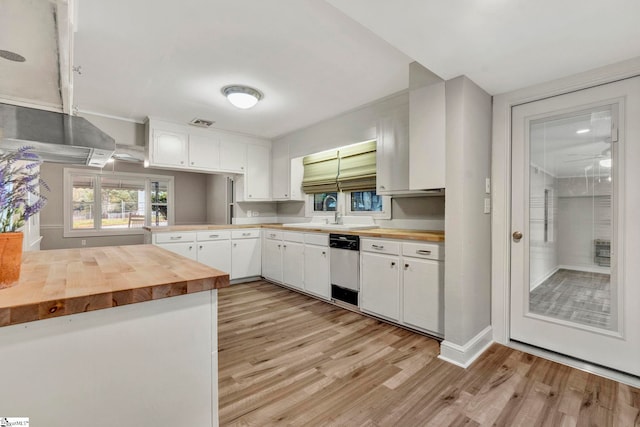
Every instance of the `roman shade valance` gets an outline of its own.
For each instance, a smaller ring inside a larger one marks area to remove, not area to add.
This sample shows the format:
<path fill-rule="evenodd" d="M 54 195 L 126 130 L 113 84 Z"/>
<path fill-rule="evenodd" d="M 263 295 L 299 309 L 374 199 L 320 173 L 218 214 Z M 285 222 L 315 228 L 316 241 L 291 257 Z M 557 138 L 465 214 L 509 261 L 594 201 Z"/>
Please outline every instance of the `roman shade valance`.
<path fill-rule="evenodd" d="M 363 143 L 356 144 L 339 149 L 339 163 L 338 186 L 341 191 L 355 191 L 374 190 L 376 187 L 376 150 L 377 146 L 376 141 L 371 141 Z"/>
<path fill-rule="evenodd" d="M 308 194 L 342 191 L 357 191 L 372 190 L 376 188 L 376 151 L 377 145 L 376 141 L 369 141 L 364 143 L 360 143 L 333 150 L 313 154 L 303 158 L 304 172 L 302 186 L 303 191 Z"/>
<path fill-rule="evenodd" d="M 303 158 L 303 163 L 304 171 L 302 185 L 302 189 L 305 193 L 309 194 L 329 192 L 333 192 L 338 191 L 337 179 L 338 173 L 338 150 L 333 150 L 310 155 Z"/>

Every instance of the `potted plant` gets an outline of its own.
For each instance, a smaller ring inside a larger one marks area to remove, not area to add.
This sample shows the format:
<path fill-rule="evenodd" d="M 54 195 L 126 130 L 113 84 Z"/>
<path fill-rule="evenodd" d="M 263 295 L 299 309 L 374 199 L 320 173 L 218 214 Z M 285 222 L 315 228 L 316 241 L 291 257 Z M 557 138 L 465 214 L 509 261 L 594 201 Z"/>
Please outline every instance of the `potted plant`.
<path fill-rule="evenodd" d="M 23 234 L 20 230 L 29 218 L 39 212 L 46 203 L 46 198 L 39 193 L 41 186 L 49 191 L 48 185 L 40 178 L 39 166 L 41 162 L 39 158 L 33 151 L 33 147 L 24 147 L 14 152 L 0 152 L 0 289 L 12 286 L 18 281 L 20 274 Z"/>

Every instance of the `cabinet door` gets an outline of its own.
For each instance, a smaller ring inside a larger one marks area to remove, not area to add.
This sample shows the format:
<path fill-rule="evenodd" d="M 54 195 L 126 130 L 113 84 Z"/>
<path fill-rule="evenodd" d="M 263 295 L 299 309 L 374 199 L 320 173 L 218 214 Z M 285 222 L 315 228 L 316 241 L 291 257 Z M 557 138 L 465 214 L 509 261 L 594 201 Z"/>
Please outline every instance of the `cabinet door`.
<path fill-rule="evenodd" d="M 283 244 L 283 282 L 288 285 L 300 289 L 304 289 L 304 243 L 288 242 L 284 241 Z"/>
<path fill-rule="evenodd" d="M 187 167 L 188 134 L 179 132 L 160 130 L 162 129 L 153 129 L 152 155 L 150 160 L 151 164 L 178 167 Z"/>
<path fill-rule="evenodd" d="M 189 166 L 195 168 L 209 170 L 220 170 L 220 143 L 218 139 L 213 136 L 209 137 L 205 137 L 200 135 L 190 135 L 189 146 Z"/>
<path fill-rule="evenodd" d="M 378 121 L 377 132 L 377 174 L 376 178 L 377 188 L 376 190 L 377 194 L 391 194 L 395 191 L 405 191 L 409 189 L 409 132 L 407 119 L 399 117 L 388 117 Z"/>
<path fill-rule="evenodd" d="M 245 172 L 245 182 L 246 186 L 245 190 L 246 200 L 271 200 L 271 194 L 270 156 L 271 152 L 270 147 L 250 144 L 247 147 L 247 168 Z"/>
<path fill-rule="evenodd" d="M 305 245 L 304 252 L 304 290 L 327 300 L 330 300 L 330 276 L 329 251 L 328 247 L 311 245 Z"/>
<path fill-rule="evenodd" d="M 280 240 L 265 239 L 263 244 L 262 265 L 262 276 L 270 280 L 281 283 L 283 279 L 282 264 L 282 241 Z"/>
<path fill-rule="evenodd" d="M 288 145 L 283 143 L 272 145 L 272 160 L 271 164 L 272 190 L 272 196 L 274 200 L 288 200 L 290 197 L 289 185 L 290 179 L 290 165 Z"/>
<path fill-rule="evenodd" d="M 409 167 L 410 175 L 410 190 L 416 190 L 445 188 L 445 82 L 440 82 L 410 91 L 410 163 Z"/>
<path fill-rule="evenodd" d="M 210 241 L 198 242 L 197 260 L 201 263 L 225 272 L 230 273 L 231 269 L 231 240 L 218 240 L 216 241 Z"/>
<path fill-rule="evenodd" d="M 261 275 L 261 248 L 260 239 L 252 238 L 247 239 L 238 239 L 232 240 L 231 273 L 230 279 L 234 279 L 246 277 L 259 276 Z"/>
<path fill-rule="evenodd" d="M 399 257 L 388 255 L 384 255 L 362 252 L 361 255 L 361 275 L 360 306 L 362 310 L 393 320 L 399 321 L 399 282 L 400 278 Z"/>
<path fill-rule="evenodd" d="M 444 269 L 441 261 L 427 260 L 411 258 L 404 258 L 403 263 L 403 323 L 440 334 L 444 334 Z"/>
<path fill-rule="evenodd" d="M 247 150 L 247 144 L 239 141 L 230 141 L 220 140 L 220 169 L 226 171 L 241 173 L 245 173 Z"/>
<path fill-rule="evenodd" d="M 195 242 L 181 242 L 179 243 L 169 243 L 157 244 L 157 246 L 183 256 L 189 258 L 193 260 L 197 260 L 197 255 L 195 246 Z"/>

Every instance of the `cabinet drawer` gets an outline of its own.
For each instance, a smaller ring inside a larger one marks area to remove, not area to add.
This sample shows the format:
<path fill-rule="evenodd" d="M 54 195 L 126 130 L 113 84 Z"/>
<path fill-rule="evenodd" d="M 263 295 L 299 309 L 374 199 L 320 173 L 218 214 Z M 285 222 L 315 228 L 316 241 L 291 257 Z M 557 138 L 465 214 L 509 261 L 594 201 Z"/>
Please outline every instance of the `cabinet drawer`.
<path fill-rule="evenodd" d="M 421 258 L 427 259 L 440 260 L 444 259 L 444 248 L 442 244 L 432 243 L 410 243 L 404 242 L 402 245 L 402 256 Z"/>
<path fill-rule="evenodd" d="M 328 241 L 329 237 L 327 234 L 309 233 L 305 233 L 304 235 L 304 239 L 305 243 L 315 245 L 324 246 L 328 246 Z"/>
<path fill-rule="evenodd" d="M 259 238 L 260 236 L 260 230 L 258 229 L 239 229 L 235 230 L 232 230 L 231 235 L 232 239 L 240 239 L 255 238 Z"/>
<path fill-rule="evenodd" d="M 265 239 L 274 240 L 282 240 L 282 238 L 283 232 L 278 230 L 268 229 L 263 229 L 263 235 Z"/>
<path fill-rule="evenodd" d="M 230 239 L 231 235 L 230 230 L 208 230 L 204 231 L 197 231 L 197 240 L 200 241 L 225 240 Z"/>
<path fill-rule="evenodd" d="M 304 243 L 304 235 L 303 233 L 295 232 L 284 232 L 283 235 L 283 240 L 287 241 L 292 242 Z"/>
<path fill-rule="evenodd" d="M 360 239 L 360 247 L 361 251 L 379 253 L 389 254 L 393 254 L 398 255 L 400 252 L 400 243 L 393 241 L 376 240 L 370 239 Z"/>
<path fill-rule="evenodd" d="M 194 242 L 196 237 L 196 232 L 170 232 L 168 233 L 157 233 L 155 241 L 157 243 L 164 243 L 187 242 Z"/>

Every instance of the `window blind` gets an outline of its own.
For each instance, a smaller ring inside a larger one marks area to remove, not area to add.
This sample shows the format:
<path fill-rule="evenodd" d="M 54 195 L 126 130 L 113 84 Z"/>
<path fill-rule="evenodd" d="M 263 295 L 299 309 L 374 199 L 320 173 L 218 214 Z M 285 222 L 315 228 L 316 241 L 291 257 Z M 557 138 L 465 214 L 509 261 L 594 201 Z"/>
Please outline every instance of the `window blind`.
<path fill-rule="evenodd" d="M 303 162 L 304 172 L 303 176 L 302 189 L 305 193 L 309 194 L 329 192 L 333 192 L 338 191 L 337 177 L 338 175 L 338 150 L 332 150 L 310 155 L 303 158 Z"/>
<path fill-rule="evenodd" d="M 339 151 L 339 162 L 338 185 L 340 191 L 358 191 L 376 189 L 376 152 L 377 144 L 375 140 L 340 148 Z"/>

